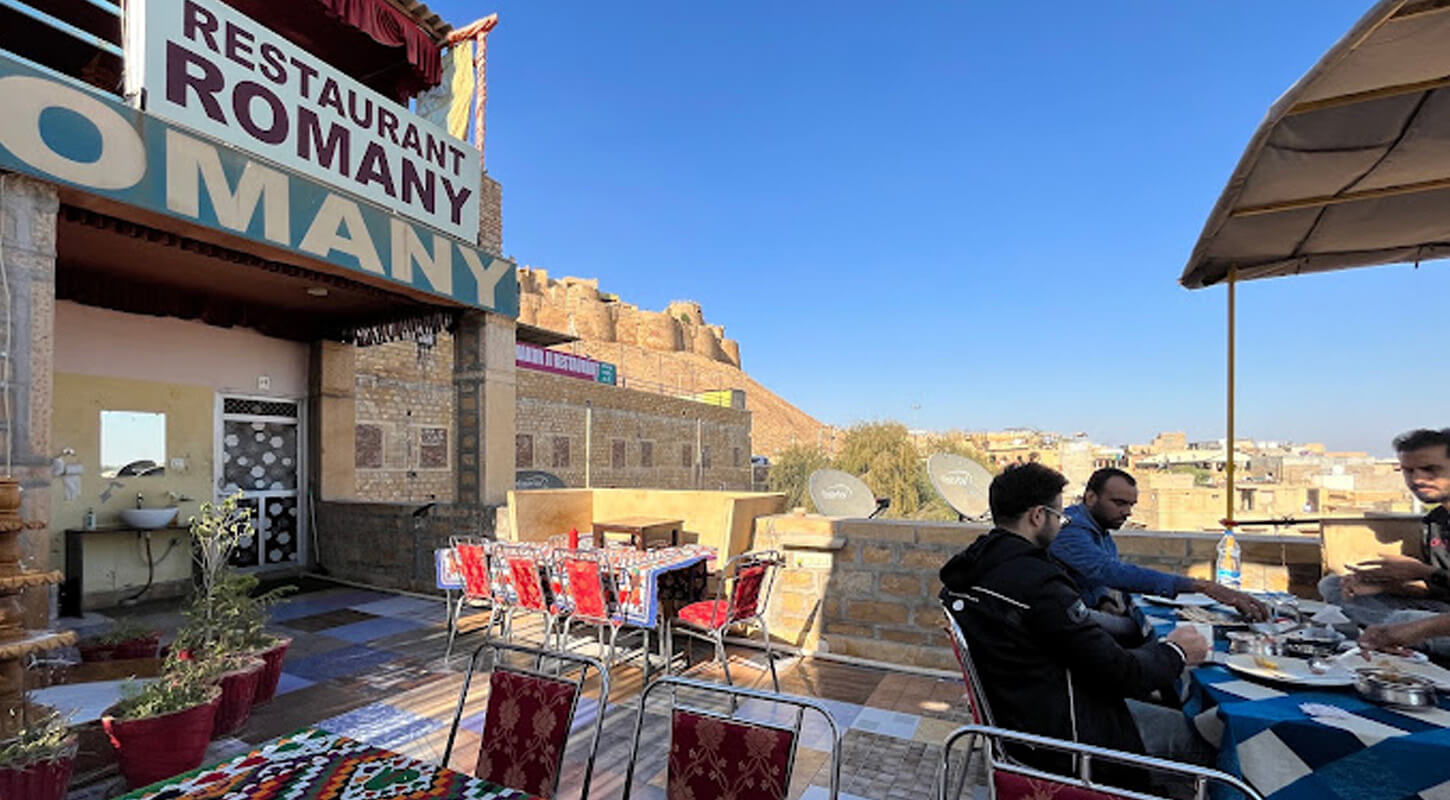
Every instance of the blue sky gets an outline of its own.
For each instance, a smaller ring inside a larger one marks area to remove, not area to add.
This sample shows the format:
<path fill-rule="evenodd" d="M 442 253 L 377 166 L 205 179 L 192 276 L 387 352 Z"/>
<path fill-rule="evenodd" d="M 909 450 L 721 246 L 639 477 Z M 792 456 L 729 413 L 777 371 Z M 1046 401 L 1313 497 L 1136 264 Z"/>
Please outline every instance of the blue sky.
<path fill-rule="evenodd" d="M 491 5 L 438 0 L 429 4 L 456 25 L 497 10 L 502 18 L 489 46 L 488 168 L 504 186 L 504 249 L 520 263 L 590 278 L 644 308 L 659 309 L 673 299 L 693 299 L 738 342 L 751 375 L 816 418 L 838 424 L 889 417 L 923 428 L 997 428 L 1018 425 L 1089 434 L 1100 442 L 1145 441 L 1161 429 L 1207 438 L 1223 435 L 1225 297 L 1222 288 L 1188 292 L 1176 281 L 1203 221 L 1262 114 L 1371 4 L 1328 0 L 1060 3 L 648 2 L 601 4 L 512 0 Z M 1442 312 L 1410 312 L 1417 298 L 1447 295 L 1450 268 L 1430 263 L 1252 283 L 1240 287 L 1239 429 L 1242 435 L 1308 441 L 1387 454 L 1392 434 L 1419 425 L 1445 426 Z"/>

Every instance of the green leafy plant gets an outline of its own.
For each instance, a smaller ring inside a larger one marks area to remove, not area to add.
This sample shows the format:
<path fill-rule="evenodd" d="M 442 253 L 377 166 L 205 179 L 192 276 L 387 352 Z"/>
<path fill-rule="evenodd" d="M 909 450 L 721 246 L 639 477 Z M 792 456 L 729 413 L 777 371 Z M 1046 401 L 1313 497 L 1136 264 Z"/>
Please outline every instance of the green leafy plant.
<path fill-rule="evenodd" d="M 170 661 L 167 669 L 160 678 L 147 684 L 131 681 L 122 686 L 122 698 L 110 711 L 116 718 L 124 720 L 141 719 L 173 713 L 209 702 L 219 690 L 216 683 L 226 666 L 222 659 L 202 660 L 191 659 Z"/>
<path fill-rule="evenodd" d="M 84 643 L 98 645 L 114 645 L 137 640 L 145 640 L 157 634 L 156 630 L 135 624 L 126 624 L 119 626 L 104 634 L 88 638 Z"/>
<path fill-rule="evenodd" d="M 0 768 L 23 768 L 29 765 L 65 757 L 73 753 L 76 745 L 65 717 L 53 708 L 22 704 L 10 713 L 23 716 L 20 732 L 16 737 L 0 742 Z"/>
<path fill-rule="evenodd" d="M 230 558 L 242 537 L 255 535 L 251 509 L 241 505 L 242 493 L 237 492 L 219 503 L 202 503 L 199 516 L 191 518 L 191 531 L 196 544 L 196 559 L 201 576 L 201 585 L 189 609 L 184 612 L 188 620 L 172 644 L 173 653 L 187 652 L 203 656 L 255 652 L 268 649 L 276 639 L 264 630 L 269 610 L 295 588 L 286 585 L 253 597 L 259 582 L 254 576 L 234 572 L 230 566 Z"/>

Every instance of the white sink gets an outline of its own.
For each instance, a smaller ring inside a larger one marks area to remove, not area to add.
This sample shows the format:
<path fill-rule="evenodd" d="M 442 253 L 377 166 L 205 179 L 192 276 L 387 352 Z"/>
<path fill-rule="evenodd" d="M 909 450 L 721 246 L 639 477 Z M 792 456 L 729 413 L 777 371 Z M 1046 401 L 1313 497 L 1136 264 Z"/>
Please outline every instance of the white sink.
<path fill-rule="evenodd" d="M 163 508 L 123 509 L 119 512 L 123 522 L 130 527 L 143 530 L 159 529 L 167 526 L 174 520 L 178 512 L 178 507 Z"/>

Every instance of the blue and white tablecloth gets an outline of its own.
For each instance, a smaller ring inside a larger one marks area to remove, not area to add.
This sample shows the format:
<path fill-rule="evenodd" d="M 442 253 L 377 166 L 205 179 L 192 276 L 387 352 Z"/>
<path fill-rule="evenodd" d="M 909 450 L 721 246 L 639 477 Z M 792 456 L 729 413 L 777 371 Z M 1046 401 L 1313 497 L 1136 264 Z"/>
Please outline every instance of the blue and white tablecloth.
<path fill-rule="evenodd" d="M 1366 701 L 1352 689 L 1307 689 L 1248 680 L 1217 664 L 1193 669 L 1185 709 L 1206 739 L 1220 747 L 1218 769 L 1243 778 L 1271 800 L 1450 800 L 1450 699 L 1441 693 L 1438 708 L 1413 711 L 1386 708 Z M 1161 634 L 1172 629 L 1173 609 L 1145 605 L 1144 610 Z M 1312 716 L 1302 708 L 1312 703 L 1340 711 Z M 1215 650 L 1226 650 L 1226 642 L 1217 641 Z"/>

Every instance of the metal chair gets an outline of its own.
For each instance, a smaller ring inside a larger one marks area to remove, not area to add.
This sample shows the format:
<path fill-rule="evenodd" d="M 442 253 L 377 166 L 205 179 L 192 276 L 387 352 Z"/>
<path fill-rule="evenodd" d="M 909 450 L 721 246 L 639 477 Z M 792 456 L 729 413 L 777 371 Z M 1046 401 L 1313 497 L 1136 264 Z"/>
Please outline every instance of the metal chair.
<path fill-rule="evenodd" d="M 698 798 L 731 797 L 737 800 L 784 800 L 788 791 L 805 713 L 812 710 L 823 717 L 831 733 L 829 799 L 838 797 L 841 755 L 840 734 L 833 716 L 823 705 L 809 698 L 664 675 L 641 690 L 622 800 L 630 798 L 649 696 L 662 686 L 668 686 L 671 699 L 670 736 L 666 774 L 667 798 L 693 797 Z M 742 719 L 735 710 L 740 698 L 755 700 L 796 709 L 791 727 Z M 727 695 L 731 709 L 730 714 L 679 704 L 680 694 Z"/>
<path fill-rule="evenodd" d="M 492 585 L 492 577 L 489 567 L 489 542 L 458 538 L 453 541 L 453 550 L 456 555 L 458 566 L 463 578 L 463 590 L 449 616 L 449 626 L 444 662 L 451 660 L 451 652 L 457 633 L 462 611 L 465 606 L 487 603 L 490 616 L 484 629 L 485 636 L 490 635 L 495 621 L 499 621 L 502 634 L 504 614 L 500 614 L 502 604 Z"/>
<path fill-rule="evenodd" d="M 564 550 L 555 551 L 553 561 L 557 591 L 557 604 L 563 613 L 561 638 L 566 639 L 571 622 L 579 621 L 597 627 L 602 648 L 605 628 L 609 631 L 607 666 L 612 667 L 616 662 L 616 647 L 619 630 L 627 624 L 618 604 L 613 584 L 613 571 L 607 550 Z M 650 677 L 649 648 L 649 628 L 640 627 L 643 638 L 643 654 L 646 683 Z M 567 641 L 562 646 L 567 650 Z"/>
<path fill-rule="evenodd" d="M 490 686 L 478 759 L 474 771 L 475 777 L 543 798 L 553 798 L 557 793 L 563 759 L 579 702 L 591 667 L 600 678 L 600 697 L 579 799 L 587 800 L 610 690 L 609 673 L 596 658 L 490 640 L 475 649 L 469 663 L 440 764 L 447 767 L 463 716 L 471 681 L 483 651 L 493 651 Z M 534 669 L 522 669 L 499 664 L 499 650 L 534 656 Z M 578 678 L 568 679 L 541 671 L 544 657 L 560 665 L 579 665 Z"/>
<path fill-rule="evenodd" d="M 784 559 L 777 550 L 747 552 L 730 559 L 722 570 L 715 599 L 693 603 L 681 609 L 676 618 L 686 625 L 682 632 L 695 637 L 706 638 L 714 643 L 716 654 L 722 665 L 727 683 L 733 684 L 723 640 L 725 631 L 732 625 L 743 624 L 756 625 L 761 629 L 767 663 L 775 690 L 781 690 L 771 647 L 771 642 L 765 618 L 767 600 L 770 596 L 775 576 Z"/>
<path fill-rule="evenodd" d="M 513 590 L 509 605 L 505 612 L 506 638 L 511 638 L 513 615 L 520 611 L 539 614 L 544 618 L 545 624 L 541 646 L 548 648 L 561 610 L 554 598 L 546 579 L 546 573 L 550 566 L 547 556 L 541 558 L 539 549 L 528 545 L 499 543 L 493 546 L 495 568 L 503 570 Z"/>
<path fill-rule="evenodd" d="M 987 744 L 982 750 L 986 759 L 987 786 L 991 800 L 1029 800 L 1033 798 L 1048 797 L 1061 800 L 1168 800 L 1159 795 L 1107 785 L 1093 780 L 1092 767 L 1095 762 L 1114 764 L 1140 769 L 1154 775 L 1172 776 L 1191 781 L 1197 800 L 1206 800 L 1210 785 L 1217 784 L 1236 790 L 1250 800 L 1263 800 L 1263 796 L 1240 779 L 1213 769 L 983 725 L 973 724 L 956 729 L 945 740 L 936 780 L 937 800 L 949 800 L 947 788 L 951 754 L 957 741 L 963 737 L 982 738 Z M 1003 758 L 1003 745 L 1008 743 L 1061 752 L 1072 757 L 1077 764 L 1075 776 L 1053 774 Z M 968 771 L 972 750 L 970 746 L 961 768 L 964 775 Z"/>
<path fill-rule="evenodd" d="M 995 724 L 982 684 L 970 655 L 970 650 L 963 631 L 958 622 L 949 609 L 944 604 L 943 611 L 950 640 L 967 688 L 967 697 L 973 722 L 977 724 L 991 725 Z"/>

